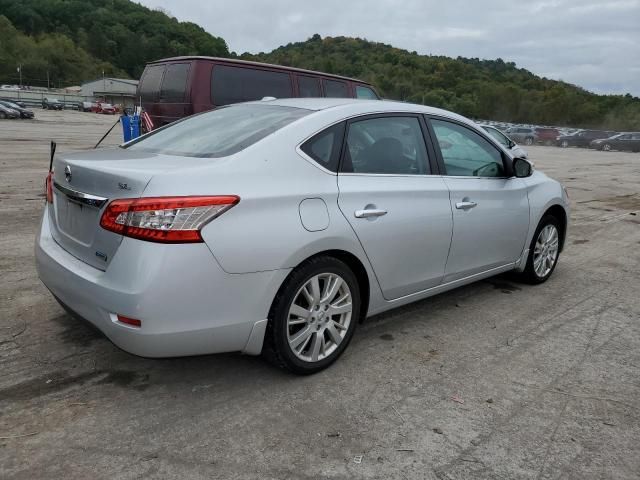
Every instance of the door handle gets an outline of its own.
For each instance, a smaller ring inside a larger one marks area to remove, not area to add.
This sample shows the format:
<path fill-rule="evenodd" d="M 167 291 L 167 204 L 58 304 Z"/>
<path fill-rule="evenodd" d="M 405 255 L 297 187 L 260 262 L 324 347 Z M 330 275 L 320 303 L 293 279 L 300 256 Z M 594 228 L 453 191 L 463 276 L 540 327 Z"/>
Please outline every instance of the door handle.
<path fill-rule="evenodd" d="M 464 201 L 456 203 L 456 209 L 461 209 L 465 210 L 473 208 L 477 206 L 477 203 L 472 201 Z"/>
<path fill-rule="evenodd" d="M 377 217 L 385 215 L 388 213 L 387 210 L 379 209 L 366 209 L 362 210 L 355 210 L 354 214 L 356 218 L 366 218 Z"/>

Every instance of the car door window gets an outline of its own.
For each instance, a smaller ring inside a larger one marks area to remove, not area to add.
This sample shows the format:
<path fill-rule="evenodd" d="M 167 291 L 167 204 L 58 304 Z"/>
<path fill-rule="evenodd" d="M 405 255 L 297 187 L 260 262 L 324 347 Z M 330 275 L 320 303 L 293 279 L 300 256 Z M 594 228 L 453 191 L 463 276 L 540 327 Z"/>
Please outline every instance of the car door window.
<path fill-rule="evenodd" d="M 356 87 L 356 98 L 365 99 L 371 99 L 376 100 L 379 98 L 376 94 L 371 88 L 359 85 L 357 86 Z"/>
<path fill-rule="evenodd" d="M 507 137 L 499 131 L 497 129 L 491 128 L 486 128 L 485 130 L 497 141 L 501 144 L 508 148 L 510 147 L 510 143 L 511 143 Z"/>
<path fill-rule="evenodd" d="M 470 129 L 451 122 L 432 119 L 431 121 L 441 152 L 447 175 L 456 176 L 491 177 L 505 177 L 505 171 L 501 152 L 480 135 Z"/>
<path fill-rule="evenodd" d="M 352 122 L 349 126 L 347 137 L 347 143 L 343 159 L 342 171 L 367 174 L 389 174 L 404 175 L 429 174 L 426 148 L 419 120 L 415 117 L 386 116 Z"/>

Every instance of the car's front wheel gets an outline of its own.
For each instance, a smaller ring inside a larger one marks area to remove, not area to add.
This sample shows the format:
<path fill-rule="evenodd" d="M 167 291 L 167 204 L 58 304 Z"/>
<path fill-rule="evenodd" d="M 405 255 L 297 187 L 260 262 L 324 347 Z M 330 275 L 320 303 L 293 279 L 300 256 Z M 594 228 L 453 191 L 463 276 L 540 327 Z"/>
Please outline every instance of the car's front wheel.
<path fill-rule="evenodd" d="M 525 144 L 528 146 L 530 146 L 532 145 L 534 141 L 532 137 L 527 137 L 525 140 Z"/>
<path fill-rule="evenodd" d="M 561 143 L 561 145 L 563 148 L 567 148 L 569 146 L 569 142 L 567 140 L 563 140 Z"/>
<path fill-rule="evenodd" d="M 321 256 L 313 258 L 302 264 L 291 273 L 283 285 L 275 299 L 270 312 L 263 353 L 266 358 L 278 366 L 299 374 L 311 374 L 326 368 L 336 360 L 346 348 L 352 337 L 360 314 L 361 304 L 358 281 L 351 270 L 344 262 L 332 257 Z"/>
<path fill-rule="evenodd" d="M 545 215 L 541 220 L 534 235 L 530 246 L 529 255 L 523 275 L 524 280 L 533 284 L 537 284 L 545 282 L 551 275 L 556 267 L 560 251 L 560 222 L 554 215 Z"/>

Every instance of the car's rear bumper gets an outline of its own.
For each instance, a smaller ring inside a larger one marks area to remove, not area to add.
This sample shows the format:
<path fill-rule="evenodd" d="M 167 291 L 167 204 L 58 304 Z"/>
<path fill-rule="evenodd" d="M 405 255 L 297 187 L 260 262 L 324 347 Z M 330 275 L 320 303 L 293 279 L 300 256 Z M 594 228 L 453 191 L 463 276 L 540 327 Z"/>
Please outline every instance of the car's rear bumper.
<path fill-rule="evenodd" d="M 145 357 L 166 357 L 237 351 L 255 354 L 260 353 L 268 313 L 272 300 L 289 270 L 281 270 L 235 275 L 223 271 L 205 244 L 166 245 L 125 238 L 105 271 L 99 270 L 74 257 L 56 243 L 50 233 L 48 215 L 44 214 L 35 249 L 37 270 L 43 283 L 64 306 L 99 329 L 116 345 L 128 352 Z M 141 320 L 143 326 L 139 328 L 120 323 L 117 314 Z"/>

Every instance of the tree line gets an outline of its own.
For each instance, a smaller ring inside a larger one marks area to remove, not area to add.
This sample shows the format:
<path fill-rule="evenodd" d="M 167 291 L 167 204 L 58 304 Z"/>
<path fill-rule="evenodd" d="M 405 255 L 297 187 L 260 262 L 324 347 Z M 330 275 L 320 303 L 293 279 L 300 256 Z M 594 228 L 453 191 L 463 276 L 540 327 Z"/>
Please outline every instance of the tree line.
<path fill-rule="evenodd" d="M 291 43 L 267 53 L 237 55 L 229 50 L 224 39 L 212 35 L 192 22 L 180 22 L 163 11 L 150 9 L 128 0 L 0 0 L 0 83 L 18 83 L 17 67 L 21 65 L 22 81 L 33 85 L 63 87 L 105 76 L 139 78 L 147 61 L 182 55 L 201 55 L 242 58 L 357 77 L 372 83 L 383 97 L 445 108 L 469 117 L 522 123 L 627 130 L 640 130 L 640 99 L 629 95 L 598 95 L 572 84 L 540 77 L 503 59 L 490 60 L 424 55 L 360 38 L 314 36 L 303 42 Z"/>

